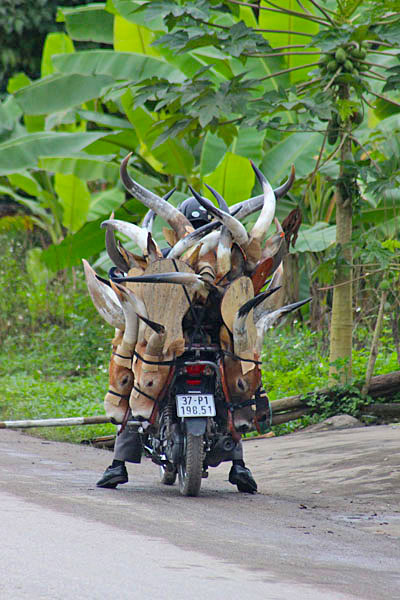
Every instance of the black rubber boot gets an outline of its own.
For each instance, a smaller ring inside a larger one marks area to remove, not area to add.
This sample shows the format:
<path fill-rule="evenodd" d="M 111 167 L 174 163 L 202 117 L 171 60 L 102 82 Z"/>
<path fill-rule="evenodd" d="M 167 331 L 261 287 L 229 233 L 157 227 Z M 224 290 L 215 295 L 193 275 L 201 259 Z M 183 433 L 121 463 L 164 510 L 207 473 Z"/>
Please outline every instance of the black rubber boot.
<path fill-rule="evenodd" d="M 105 471 L 102 477 L 96 484 L 97 487 L 106 488 L 116 488 L 118 484 L 128 483 L 128 475 L 127 470 L 124 463 L 116 466 L 110 465 Z"/>
<path fill-rule="evenodd" d="M 252 493 L 252 494 L 257 492 L 257 485 L 252 475 L 250 470 L 246 467 L 237 464 L 233 464 L 230 471 L 229 476 L 229 482 L 234 485 L 237 485 L 239 491 L 242 492 Z"/>

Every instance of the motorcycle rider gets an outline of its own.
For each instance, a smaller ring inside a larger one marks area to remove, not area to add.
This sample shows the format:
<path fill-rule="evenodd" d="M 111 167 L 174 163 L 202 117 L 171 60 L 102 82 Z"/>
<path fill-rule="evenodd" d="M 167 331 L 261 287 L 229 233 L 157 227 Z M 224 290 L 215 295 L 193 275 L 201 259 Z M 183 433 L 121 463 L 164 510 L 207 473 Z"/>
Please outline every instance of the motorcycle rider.
<path fill-rule="evenodd" d="M 128 475 L 125 462 L 140 463 L 141 457 L 141 444 L 139 434 L 128 427 L 124 427 L 117 435 L 114 450 L 114 455 L 112 463 L 105 471 L 103 475 L 96 484 L 97 487 L 108 488 L 115 488 L 120 484 L 128 482 Z M 237 487 L 240 492 L 256 493 L 257 489 L 257 485 L 250 470 L 245 464 L 243 457 L 243 447 L 240 440 L 231 454 L 232 465 L 229 475 L 229 482 Z M 195 229 L 199 228 L 212 220 L 212 216 L 198 202 L 195 198 L 191 197 L 183 201 L 178 208 L 188 219 Z M 261 389 L 261 397 L 268 402 L 265 392 Z M 169 248 L 162 250 L 164 256 L 168 255 Z"/>

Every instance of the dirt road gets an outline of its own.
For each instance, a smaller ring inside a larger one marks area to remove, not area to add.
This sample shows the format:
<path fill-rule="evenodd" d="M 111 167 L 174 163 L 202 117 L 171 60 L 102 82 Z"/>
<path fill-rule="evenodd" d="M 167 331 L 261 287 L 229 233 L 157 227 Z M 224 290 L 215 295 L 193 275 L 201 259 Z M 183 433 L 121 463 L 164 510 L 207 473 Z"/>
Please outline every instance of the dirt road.
<path fill-rule="evenodd" d="M 209 479 L 203 481 L 199 498 L 183 498 L 176 487 L 163 487 L 158 482 L 158 468 L 149 461 L 128 467 L 131 482 L 114 490 L 96 489 L 95 482 L 110 461 L 111 453 L 89 447 L 43 441 L 18 432 L 0 430 L 0 567 L 0 598 L 47 600 L 94 600 L 150 598 L 172 600 L 206 598 L 210 600 L 264 598 L 268 600 L 400 600 L 400 426 L 382 426 L 320 433 L 302 433 L 271 439 L 254 439 L 245 443 L 246 460 L 259 484 L 259 495 L 240 494 L 227 481 L 229 464 L 211 470 Z"/>

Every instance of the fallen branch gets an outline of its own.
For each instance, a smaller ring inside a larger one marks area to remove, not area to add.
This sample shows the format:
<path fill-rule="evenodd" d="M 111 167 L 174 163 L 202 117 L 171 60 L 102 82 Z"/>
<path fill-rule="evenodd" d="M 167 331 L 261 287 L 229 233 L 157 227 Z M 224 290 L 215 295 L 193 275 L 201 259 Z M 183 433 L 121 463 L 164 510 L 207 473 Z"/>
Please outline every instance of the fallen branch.
<path fill-rule="evenodd" d="M 377 403 L 361 408 L 361 414 L 369 414 L 374 416 L 383 417 L 400 417 L 400 403 Z"/>
<path fill-rule="evenodd" d="M 301 408 L 302 409 L 276 414 L 273 410 L 272 421 L 272 425 L 277 425 L 289 422 L 293 420 L 296 420 L 306 415 L 311 413 L 311 409 Z"/>

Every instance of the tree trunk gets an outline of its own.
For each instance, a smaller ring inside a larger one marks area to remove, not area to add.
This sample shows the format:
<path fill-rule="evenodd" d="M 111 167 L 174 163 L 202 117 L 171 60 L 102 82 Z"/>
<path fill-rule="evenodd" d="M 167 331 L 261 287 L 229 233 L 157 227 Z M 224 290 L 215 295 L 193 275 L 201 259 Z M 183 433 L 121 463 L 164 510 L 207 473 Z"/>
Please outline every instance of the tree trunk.
<path fill-rule="evenodd" d="M 342 163 L 339 182 L 336 188 L 336 221 L 337 227 L 336 242 L 341 248 L 340 256 L 337 264 L 334 282 L 330 340 L 330 360 L 331 366 L 329 376 L 331 385 L 339 382 L 344 383 L 351 378 L 352 338 L 353 321 L 352 300 L 352 251 L 351 247 L 352 229 L 352 204 L 351 191 L 352 187 L 350 178 L 346 179 L 345 171 Z M 341 161 L 349 156 L 350 146 L 350 141 L 346 140 L 341 150 Z"/>

